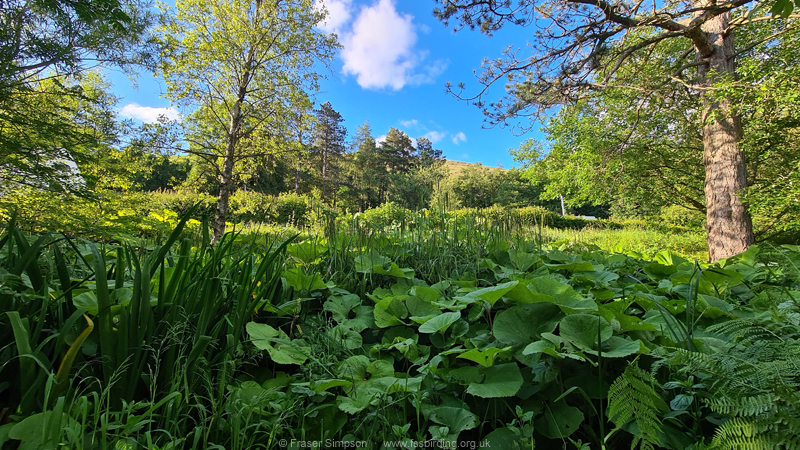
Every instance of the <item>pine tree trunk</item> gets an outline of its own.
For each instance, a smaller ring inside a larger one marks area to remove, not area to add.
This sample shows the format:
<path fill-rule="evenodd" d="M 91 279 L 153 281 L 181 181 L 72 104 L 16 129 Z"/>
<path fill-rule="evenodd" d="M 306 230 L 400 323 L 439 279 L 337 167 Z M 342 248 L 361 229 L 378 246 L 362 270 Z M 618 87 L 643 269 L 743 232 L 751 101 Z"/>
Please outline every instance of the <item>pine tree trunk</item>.
<path fill-rule="evenodd" d="M 751 218 L 740 197 L 742 190 L 747 184 L 745 159 L 739 144 L 742 134 L 741 119 L 731 112 L 731 101 L 727 98 L 715 98 L 712 90 L 704 90 L 702 101 L 702 108 L 705 179 L 704 189 L 707 214 L 707 240 L 710 261 L 715 261 L 738 254 L 746 250 L 754 241 Z M 728 12 L 708 20 L 702 28 L 713 51 L 709 54 L 698 53 L 698 57 L 709 63 L 699 67 L 703 87 L 708 88 L 721 79 L 734 76 L 735 70 L 733 36 L 731 32 L 726 33 L 730 18 Z"/>

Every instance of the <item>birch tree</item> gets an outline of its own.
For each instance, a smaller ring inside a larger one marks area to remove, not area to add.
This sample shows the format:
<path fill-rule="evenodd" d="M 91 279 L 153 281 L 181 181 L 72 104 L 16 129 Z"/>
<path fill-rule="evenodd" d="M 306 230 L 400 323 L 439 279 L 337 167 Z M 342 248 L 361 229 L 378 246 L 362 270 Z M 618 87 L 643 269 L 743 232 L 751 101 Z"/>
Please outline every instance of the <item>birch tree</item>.
<path fill-rule="evenodd" d="M 290 129 L 284 123 L 297 109 L 310 108 L 310 93 L 316 91 L 320 74 L 315 71 L 316 63 L 328 64 L 337 45 L 335 36 L 325 34 L 315 27 L 324 17 L 324 13 L 313 7 L 313 0 L 177 0 L 174 14 L 164 5 L 166 13 L 159 34 L 162 43 L 161 72 L 166 80 L 168 96 L 179 103 L 203 109 L 210 129 L 220 131 L 218 141 L 208 139 L 194 143 L 194 152 L 207 158 L 216 158 L 219 175 L 219 191 L 214 220 L 214 241 L 218 240 L 224 232 L 229 200 L 234 188 L 233 182 L 236 163 L 246 159 L 262 157 L 265 151 L 280 145 L 265 145 L 265 141 L 280 142 Z"/>

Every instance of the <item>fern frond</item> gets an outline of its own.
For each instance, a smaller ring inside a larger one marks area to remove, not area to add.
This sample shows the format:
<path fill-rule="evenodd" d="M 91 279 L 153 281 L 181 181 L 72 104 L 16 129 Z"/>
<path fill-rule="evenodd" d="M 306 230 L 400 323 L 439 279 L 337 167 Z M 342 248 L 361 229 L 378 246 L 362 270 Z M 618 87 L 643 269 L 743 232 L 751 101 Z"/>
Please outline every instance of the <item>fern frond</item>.
<path fill-rule="evenodd" d="M 618 430 L 630 421 L 635 421 L 639 431 L 633 438 L 631 449 L 638 447 L 643 450 L 652 450 L 659 445 L 659 435 L 662 429 L 659 413 L 667 408 L 664 401 L 655 389 L 656 379 L 648 372 L 642 370 L 633 361 L 613 383 L 609 390 L 609 397 L 608 416 Z"/>
<path fill-rule="evenodd" d="M 774 410 L 776 403 L 776 398 L 770 393 L 761 395 L 739 398 L 724 397 L 717 399 L 707 399 L 706 404 L 714 411 L 724 415 L 729 415 L 742 416 L 746 417 L 759 415 Z"/>

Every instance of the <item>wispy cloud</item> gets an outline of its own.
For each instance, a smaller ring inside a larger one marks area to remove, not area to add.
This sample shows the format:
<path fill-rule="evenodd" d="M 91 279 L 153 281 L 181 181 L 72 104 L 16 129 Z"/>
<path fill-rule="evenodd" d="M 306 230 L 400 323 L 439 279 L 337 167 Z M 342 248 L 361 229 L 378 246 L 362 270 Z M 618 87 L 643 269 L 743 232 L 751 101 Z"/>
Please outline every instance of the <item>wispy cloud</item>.
<path fill-rule="evenodd" d="M 464 142 L 468 141 L 466 136 L 463 132 L 459 131 L 459 132 L 453 135 L 451 139 L 452 141 L 455 145 L 459 145 L 460 142 Z"/>
<path fill-rule="evenodd" d="M 427 133 L 422 136 L 428 139 L 433 143 L 436 143 L 440 141 L 446 137 L 447 136 L 447 132 L 439 131 L 431 131 Z"/>
<path fill-rule="evenodd" d="M 444 71 L 448 64 L 447 60 L 438 60 L 425 64 L 425 68 L 420 68 L 421 62 L 426 59 L 428 51 L 416 49 L 417 37 L 417 30 L 413 22 L 414 17 L 409 14 L 402 14 L 397 11 L 393 0 L 379 0 L 370 6 L 363 7 L 353 23 L 351 30 L 341 34 L 343 47 L 341 55 L 344 62 L 343 69 L 345 74 L 354 75 L 359 85 L 366 89 L 381 89 L 388 88 L 399 90 L 408 84 L 415 85 L 433 82 L 436 77 Z"/>
<path fill-rule="evenodd" d="M 170 107 L 163 107 L 157 108 L 153 107 L 141 106 L 136 103 L 131 103 L 124 106 L 119 112 L 120 116 L 133 119 L 139 120 L 145 123 L 152 123 L 157 122 L 160 116 L 164 116 L 171 120 L 178 120 L 181 116 L 177 109 Z"/>
<path fill-rule="evenodd" d="M 400 124 L 405 127 L 407 128 L 414 127 L 418 125 L 418 121 L 415 119 L 411 119 L 413 120 L 400 120 Z"/>

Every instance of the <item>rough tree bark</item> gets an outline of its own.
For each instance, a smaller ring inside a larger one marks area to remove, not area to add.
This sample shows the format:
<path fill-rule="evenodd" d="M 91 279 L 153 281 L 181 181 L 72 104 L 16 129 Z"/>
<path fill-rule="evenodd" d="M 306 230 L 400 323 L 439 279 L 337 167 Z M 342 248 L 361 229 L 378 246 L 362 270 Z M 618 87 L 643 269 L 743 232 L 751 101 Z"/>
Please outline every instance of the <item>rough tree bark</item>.
<path fill-rule="evenodd" d="M 751 218 L 739 195 L 747 185 L 745 158 L 739 144 L 742 136 L 741 119 L 732 112 L 730 99 L 715 97 L 710 87 L 719 80 L 735 76 L 734 39 L 733 33 L 728 30 L 730 14 L 726 12 L 707 21 L 701 26 L 706 38 L 707 46 L 697 46 L 697 58 L 708 63 L 698 67 L 702 86 L 702 131 L 704 152 L 705 180 L 704 186 L 707 220 L 706 228 L 709 259 L 715 261 L 738 254 L 746 250 L 754 241 Z"/>

